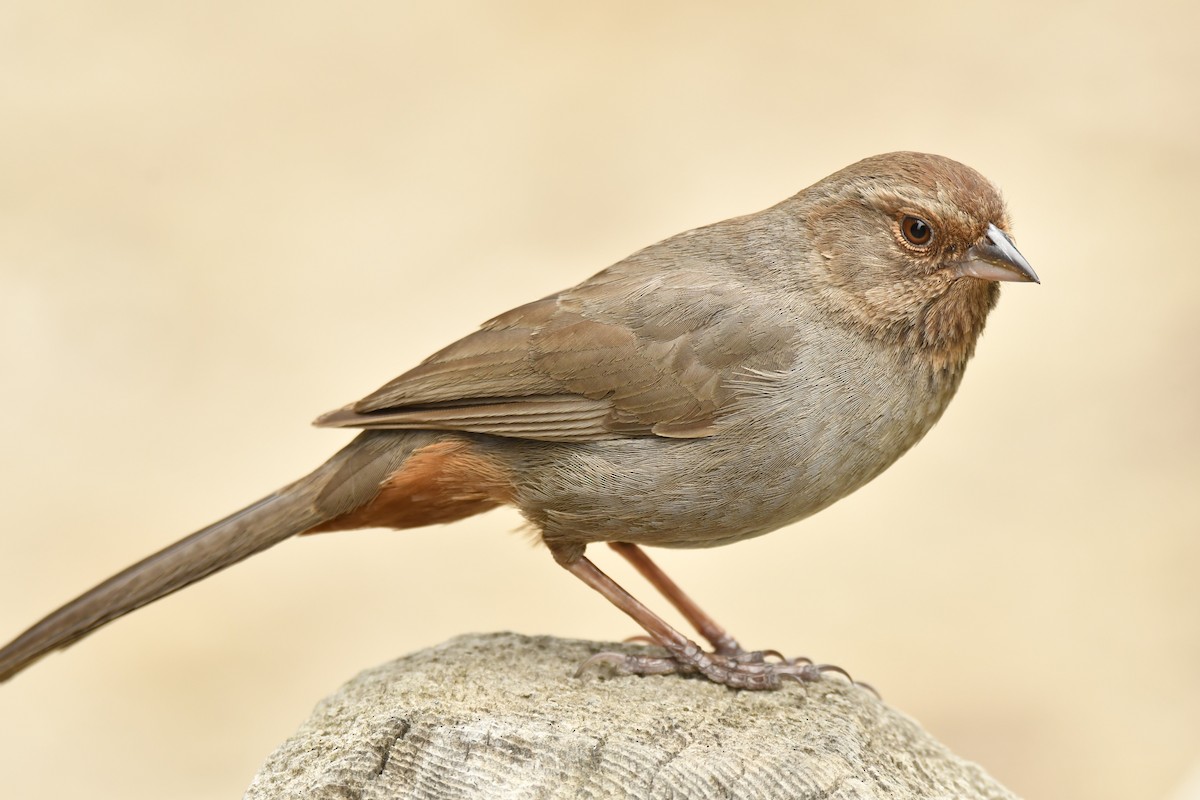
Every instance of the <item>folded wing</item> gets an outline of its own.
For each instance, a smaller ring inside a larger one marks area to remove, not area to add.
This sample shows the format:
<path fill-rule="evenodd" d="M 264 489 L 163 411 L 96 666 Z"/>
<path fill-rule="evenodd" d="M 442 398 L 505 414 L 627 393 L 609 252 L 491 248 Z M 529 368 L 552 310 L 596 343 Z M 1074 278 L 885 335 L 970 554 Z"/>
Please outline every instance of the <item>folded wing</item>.
<path fill-rule="evenodd" d="M 558 442 L 578 442 L 642 436 L 692 438 L 713 435 L 729 395 L 728 380 L 743 369 L 776 369 L 790 362 L 792 348 L 782 316 L 759 303 L 745 304 L 744 287 L 733 281 L 715 279 L 698 270 L 676 270 L 647 279 L 645 270 L 624 269 L 624 262 L 573 289 L 515 309 L 485 323 L 480 330 L 456 342 L 358 402 L 318 418 L 316 425 L 337 427 L 452 430 Z"/>

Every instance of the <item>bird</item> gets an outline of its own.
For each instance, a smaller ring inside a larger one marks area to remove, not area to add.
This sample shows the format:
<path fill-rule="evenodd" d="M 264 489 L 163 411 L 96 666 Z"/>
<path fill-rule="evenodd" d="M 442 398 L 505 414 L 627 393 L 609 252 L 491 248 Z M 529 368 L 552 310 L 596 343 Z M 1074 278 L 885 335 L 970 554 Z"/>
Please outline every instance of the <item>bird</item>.
<path fill-rule="evenodd" d="M 519 510 L 556 562 L 633 619 L 665 654 L 602 653 L 593 658 L 624 675 L 694 674 L 735 689 L 777 689 L 788 680 L 809 681 L 841 668 L 744 648 L 651 560 L 643 547 L 708 548 L 759 536 L 814 514 L 875 478 L 926 434 L 941 416 L 959 386 L 1002 282 L 1041 282 L 1012 240 L 1007 210 L 999 191 L 977 171 L 942 155 L 896 152 L 863 158 L 765 210 L 690 230 L 651 245 L 570 288 L 502 313 L 360 400 L 316 419 L 317 426 L 360 430 L 352 441 L 309 475 L 136 563 L 53 612 L 0 649 L 0 680 L 7 680 L 46 654 L 69 645 L 109 622 L 293 536 L 375 527 L 403 529 L 453 522 L 507 504 Z M 710 646 L 706 649 L 676 629 L 595 566 L 584 551 L 593 543 L 606 543 L 634 565 Z"/>

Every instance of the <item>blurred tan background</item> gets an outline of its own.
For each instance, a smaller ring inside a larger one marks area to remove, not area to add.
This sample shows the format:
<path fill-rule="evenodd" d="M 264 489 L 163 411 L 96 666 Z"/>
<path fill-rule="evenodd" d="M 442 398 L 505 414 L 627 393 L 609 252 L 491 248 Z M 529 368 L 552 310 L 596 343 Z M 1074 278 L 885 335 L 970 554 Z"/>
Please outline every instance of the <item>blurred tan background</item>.
<path fill-rule="evenodd" d="M 307 3 L 8 2 L 0 13 L 0 632 L 4 640 L 101 578 L 309 470 L 350 436 L 307 428 L 313 416 L 363 395 L 492 315 L 575 282 L 640 247 L 687 228 L 767 206 L 862 156 L 900 148 L 940 152 L 975 166 L 1005 189 L 1020 245 L 1045 284 L 1007 287 L 956 402 L 929 438 L 872 486 L 803 524 L 723 550 L 661 553 L 661 563 L 746 643 L 839 663 L 880 688 L 887 700 L 1028 798 L 1180 798 L 1200 756 L 1200 524 L 1200 331 L 1195 188 L 1200 181 L 1200 17 L 1190 4 L 1013 3 L 970 10 L 960 3 L 814 4 Z M 359 670 L 466 631 L 506 630 L 614 640 L 638 631 L 514 531 L 520 519 L 504 510 L 446 527 L 406 533 L 368 532 L 293 541 L 123 620 L 0 687 L 0 795 L 8 797 L 237 797 L 263 759 L 332 690 Z M 604 552 L 598 561 L 647 598 L 650 592 Z"/>

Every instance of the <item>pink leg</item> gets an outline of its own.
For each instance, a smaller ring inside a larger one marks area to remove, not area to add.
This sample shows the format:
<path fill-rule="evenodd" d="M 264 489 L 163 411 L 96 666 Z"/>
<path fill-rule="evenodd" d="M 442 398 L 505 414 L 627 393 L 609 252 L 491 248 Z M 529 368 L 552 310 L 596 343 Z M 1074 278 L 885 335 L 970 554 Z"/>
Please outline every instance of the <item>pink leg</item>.
<path fill-rule="evenodd" d="M 668 651 L 670 658 L 602 652 L 581 666 L 581 670 L 597 660 L 610 663 L 621 672 L 640 675 L 678 673 L 699 673 L 717 683 L 740 689 L 778 689 L 784 679 L 803 681 L 819 680 L 825 671 L 844 672 L 838 668 L 802 662 L 768 662 L 760 657 L 746 658 L 749 654 L 731 655 L 706 652 L 655 614 L 626 591 L 579 552 L 552 547 L 552 551 L 562 566 L 605 597 L 639 624 L 657 644 Z"/>
<path fill-rule="evenodd" d="M 706 613 L 636 545 L 628 543 L 610 542 L 611 547 L 633 565 L 644 578 L 653 585 L 710 644 L 718 654 L 733 656 L 739 655 L 744 652 L 738 642 Z"/>

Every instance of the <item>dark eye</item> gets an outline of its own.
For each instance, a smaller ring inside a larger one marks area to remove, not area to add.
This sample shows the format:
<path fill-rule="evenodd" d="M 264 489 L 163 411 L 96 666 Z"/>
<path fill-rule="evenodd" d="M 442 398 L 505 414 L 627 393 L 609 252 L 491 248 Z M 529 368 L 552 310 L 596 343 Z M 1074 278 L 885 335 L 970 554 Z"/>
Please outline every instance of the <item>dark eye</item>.
<path fill-rule="evenodd" d="M 900 230 L 905 239 L 911 244 L 918 247 L 923 247 L 929 244 L 933 237 L 933 229 L 926 221 L 914 216 L 904 216 L 900 222 Z"/>

